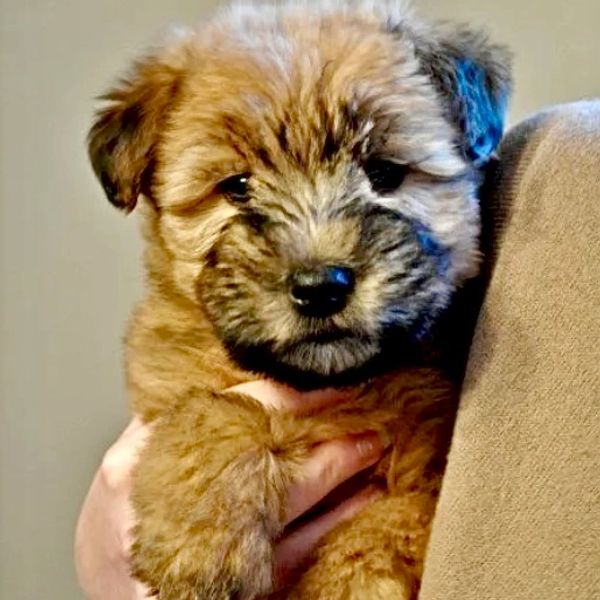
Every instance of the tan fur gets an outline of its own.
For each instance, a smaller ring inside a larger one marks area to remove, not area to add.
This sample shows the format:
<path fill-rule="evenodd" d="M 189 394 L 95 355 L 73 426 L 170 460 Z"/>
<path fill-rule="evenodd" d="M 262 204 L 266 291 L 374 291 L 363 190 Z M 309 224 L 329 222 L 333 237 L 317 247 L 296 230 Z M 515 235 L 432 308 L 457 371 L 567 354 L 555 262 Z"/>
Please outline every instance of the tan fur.
<path fill-rule="evenodd" d="M 266 410 L 254 400 L 223 390 L 258 376 L 235 363 L 224 341 L 233 334 L 236 343 L 268 343 L 273 353 L 293 368 L 305 368 L 326 379 L 367 362 L 381 350 L 383 331 L 395 314 L 389 308 L 395 297 L 407 297 L 405 312 L 414 320 L 431 310 L 432 319 L 446 304 L 455 287 L 477 271 L 479 218 L 474 196 L 477 182 L 471 163 L 459 152 L 452 105 L 428 75 L 424 60 L 434 70 L 447 51 L 482 59 L 493 87 L 508 83 L 504 53 L 476 36 L 439 34 L 392 3 L 382 6 L 331 3 L 320 9 L 239 6 L 138 63 L 129 79 L 105 97 L 109 102 L 90 133 L 90 157 L 110 199 L 119 207 L 132 211 L 141 193 L 148 276 L 147 296 L 135 311 L 126 343 L 128 385 L 135 412 L 153 425 L 153 433 L 135 472 L 133 498 L 137 519 L 133 557 L 134 572 L 163 600 L 253 599 L 273 591 L 272 542 L 282 533 L 286 486 L 301 475 L 301 464 L 316 442 L 347 433 L 378 430 L 392 437 L 392 449 L 372 477 L 385 483 L 389 494 L 328 536 L 308 570 L 284 597 L 311 600 L 414 598 L 417 592 L 454 406 L 455 384 L 433 367 L 398 368 L 356 386 L 356 400 L 302 419 Z M 291 310 L 284 289 L 287 274 L 300 266 L 321 263 L 363 265 L 350 303 L 326 325 L 356 332 L 356 341 L 304 344 L 303 335 L 323 333 L 325 324 L 305 320 Z M 375 194 L 359 165 L 373 148 L 410 166 L 399 193 Z M 219 183 L 233 174 L 252 172 L 252 205 L 240 208 L 219 192 Z M 448 253 L 443 276 L 436 276 L 434 258 L 421 251 L 408 224 L 414 220 L 424 226 Z M 355 204 L 398 212 L 405 220 L 389 230 L 374 220 L 369 231 Z M 268 230 L 243 220 L 244 214 L 268 219 Z"/>

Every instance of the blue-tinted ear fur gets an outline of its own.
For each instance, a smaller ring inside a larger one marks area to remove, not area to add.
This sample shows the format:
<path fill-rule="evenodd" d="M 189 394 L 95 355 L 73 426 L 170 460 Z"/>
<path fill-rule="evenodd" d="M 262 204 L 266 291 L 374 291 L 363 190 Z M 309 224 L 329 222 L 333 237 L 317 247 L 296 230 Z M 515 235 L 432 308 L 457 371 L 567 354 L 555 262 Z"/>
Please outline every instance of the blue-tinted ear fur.
<path fill-rule="evenodd" d="M 483 68 L 468 58 L 460 58 L 455 60 L 455 80 L 457 100 L 461 108 L 458 125 L 464 135 L 463 150 L 466 155 L 476 166 L 487 161 L 496 148 L 502 136 L 507 100 L 506 94 L 500 94 L 494 97 L 488 76 Z"/>
<path fill-rule="evenodd" d="M 429 78 L 439 96 L 446 116 L 456 129 L 457 135 L 456 144 L 462 154 L 476 166 L 480 166 L 490 158 L 499 143 L 503 132 L 504 118 L 511 89 L 511 54 L 505 47 L 491 43 L 483 32 L 466 26 L 447 23 L 424 25 L 413 32 L 416 55 L 420 62 L 420 71 Z"/>

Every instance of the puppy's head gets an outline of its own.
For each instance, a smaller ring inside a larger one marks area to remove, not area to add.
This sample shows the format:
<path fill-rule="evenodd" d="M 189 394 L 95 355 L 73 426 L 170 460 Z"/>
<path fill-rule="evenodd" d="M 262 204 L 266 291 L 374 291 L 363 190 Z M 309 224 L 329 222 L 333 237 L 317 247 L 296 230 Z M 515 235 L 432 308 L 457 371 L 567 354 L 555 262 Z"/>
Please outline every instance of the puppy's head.
<path fill-rule="evenodd" d="M 386 360 L 406 358 L 447 304 L 457 284 L 476 273 L 478 261 L 477 169 L 490 157 L 500 138 L 509 85 L 507 52 L 467 29 L 424 25 L 399 8 L 305 8 L 289 7 L 236 8 L 135 65 L 132 76 L 105 97 L 108 102 L 91 131 L 89 141 L 91 161 L 111 203 L 127 211 L 134 209 L 140 193 L 149 201 L 149 273 L 157 289 L 182 296 L 210 320 L 223 343 L 241 365 L 303 387 L 341 384 L 363 376 Z"/>

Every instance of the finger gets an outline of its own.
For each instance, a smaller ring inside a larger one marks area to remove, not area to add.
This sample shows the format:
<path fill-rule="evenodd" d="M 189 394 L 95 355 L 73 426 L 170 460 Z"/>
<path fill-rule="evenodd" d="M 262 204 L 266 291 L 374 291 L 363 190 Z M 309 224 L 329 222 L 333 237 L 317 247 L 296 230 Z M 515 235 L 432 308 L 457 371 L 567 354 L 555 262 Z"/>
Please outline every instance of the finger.
<path fill-rule="evenodd" d="M 384 494 L 381 490 L 374 488 L 367 488 L 342 503 L 332 510 L 308 523 L 280 541 L 275 550 L 275 576 L 277 588 L 284 585 L 292 574 L 305 563 L 322 537 L 323 537 L 339 524 L 352 518 L 368 504 Z"/>
<path fill-rule="evenodd" d="M 288 491 L 286 518 L 286 525 L 311 508 L 335 488 L 355 474 L 377 462 L 385 450 L 385 444 L 381 437 L 375 432 L 370 431 L 360 435 L 350 436 L 329 441 L 318 445 L 307 460 L 303 469 L 303 478 L 293 484 Z"/>
<path fill-rule="evenodd" d="M 329 388 L 305 392 L 301 392 L 290 387 L 270 380 L 260 380 L 244 383 L 228 389 L 232 391 L 249 395 L 267 407 L 283 410 L 303 415 L 352 398 L 356 392 L 348 389 L 344 390 Z"/>

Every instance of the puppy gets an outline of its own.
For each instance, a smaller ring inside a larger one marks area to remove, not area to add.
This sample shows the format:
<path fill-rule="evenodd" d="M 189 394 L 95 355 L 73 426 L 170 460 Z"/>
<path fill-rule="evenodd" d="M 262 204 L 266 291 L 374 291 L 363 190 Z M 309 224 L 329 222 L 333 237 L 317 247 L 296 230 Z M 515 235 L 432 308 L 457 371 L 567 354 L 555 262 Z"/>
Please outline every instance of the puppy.
<path fill-rule="evenodd" d="M 135 574 L 162 600 L 249 600 L 273 592 L 273 541 L 282 533 L 286 486 L 301 475 L 303 461 L 317 441 L 372 428 L 392 440 L 390 453 L 371 476 L 384 484 L 387 494 L 326 538 L 308 569 L 284 597 L 300 599 L 413 599 L 417 595 L 429 530 L 442 473 L 457 384 L 424 351 L 459 285 L 478 272 L 480 219 L 476 193 L 480 171 L 500 139 L 510 83 L 508 52 L 466 28 L 424 24 L 394 2 L 234 7 L 134 64 L 131 75 L 109 92 L 88 137 L 91 163 L 111 203 L 129 213 L 140 200 L 146 246 L 147 292 L 134 314 L 126 341 L 128 387 L 135 412 L 154 428 L 134 475 L 133 502 L 137 518 L 132 557 Z M 353 385 L 354 400 L 303 418 L 268 411 L 251 398 L 224 390 L 263 375 L 301 389 Z"/>

